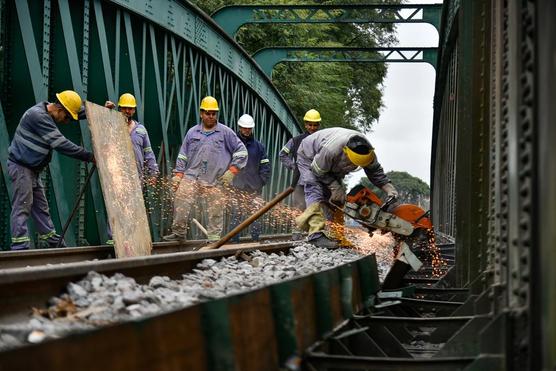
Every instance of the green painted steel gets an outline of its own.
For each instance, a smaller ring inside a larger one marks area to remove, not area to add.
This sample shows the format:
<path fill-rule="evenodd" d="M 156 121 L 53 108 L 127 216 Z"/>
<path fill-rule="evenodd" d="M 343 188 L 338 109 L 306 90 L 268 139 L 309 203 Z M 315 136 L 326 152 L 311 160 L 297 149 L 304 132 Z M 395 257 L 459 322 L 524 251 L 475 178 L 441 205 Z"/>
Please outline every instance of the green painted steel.
<path fill-rule="evenodd" d="M 137 117 L 148 129 L 154 151 L 164 176 L 170 176 L 182 139 L 188 129 L 198 121 L 198 104 L 204 95 L 213 94 L 219 101 L 221 109 L 220 121 L 237 130 L 235 121 L 242 113 L 251 113 L 257 121 L 256 137 L 266 145 L 275 172 L 270 186 L 265 187 L 264 194 L 267 198 L 285 188 L 292 175 L 283 172 L 276 154 L 288 139 L 301 132 L 301 127 L 269 79 L 246 53 L 206 15 L 193 5 L 169 0 L 155 3 L 129 0 L 33 1 L 0 0 L 0 59 L 1 73 L 0 157 L 3 180 L 0 191 L 9 195 L 10 184 L 5 169 L 8 145 L 23 112 L 38 101 L 54 99 L 56 91 L 74 89 L 84 98 L 102 105 L 108 99 L 116 102 L 121 93 L 132 92 L 138 101 Z M 48 169 L 47 186 L 53 221 L 58 229 L 67 220 L 85 176 L 82 163 L 55 153 Z M 106 238 L 106 216 L 99 180 L 95 175 L 77 216 L 70 226 L 65 240 L 71 245 L 103 243 Z M 149 190 L 148 204 L 154 239 L 158 240 L 168 226 L 171 206 L 168 195 L 155 194 Z M 72 141 L 90 148 L 90 137 L 86 121 L 61 126 L 62 133 Z M 7 241 L 10 229 L 4 226 L 0 231 L 0 241 Z M 0 209 L 2 219 L 9 220 L 10 206 Z"/>
<path fill-rule="evenodd" d="M 272 302 L 272 307 L 278 350 L 278 357 L 280 364 L 284 364 L 289 359 L 297 353 L 298 343 L 297 344 L 294 310 L 291 295 L 292 282 L 283 282 L 270 287 L 270 291 Z"/>
<path fill-rule="evenodd" d="M 210 301 L 202 304 L 202 314 L 201 319 L 203 323 L 202 328 L 204 333 L 207 356 L 208 369 L 212 371 L 218 371 L 235 370 L 235 365 L 234 350 L 232 342 L 232 337 L 230 324 L 228 298 Z"/>
<path fill-rule="evenodd" d="M 249 23 L 368 23 L 429 23 L 439 31 L 442 4 L 402 4 L 398 5 L 380 4 L 345 4 L 331 5 L 327 4 L 317 5 L 240 5 L 226 6 L 219 9 L 212 14 L 213 19 L 230 35 L 235 36 L 240 27 Z"/>
<path fill-rule="evenodd" d="M 316 273 L 313 276 L 315 299 L 315 308 L 317 308 L 316 319 L 316 326 L 318 334 L 322 336 L 333 329 L 332 305 L 331 286 L 336 283 L 332 281 L 336 281 L 339 273 L 335 270 Z"/>
<path fill-rule="evenodd" d="M 254 53 L 253 57 L 269 77 L 275 65 L 282 62 L 336 62 L 379 63 L 427 63 L 436 68 L 437 54 L 437 48 L 433 47 L 387 47 L 367 48 L 345 47 L 271 47 L 261 49 Z"/>
<path fill-rule="evenodd" d="M 380 289 L 380 284 L 379 280 L 377 264 L 376 260 L 376 256 L 372 254 L 369 259 L 359 260 L 357 263 L 358 271 L 360 276 L 361 288 L 362 301 L 365 307 L 369 307 L 374 304 L 374 298 L 376 294 Z"/>
<path fill-rule="evenodd" d="M 352 301 L 353 296 L 352 267 L 351 265 L 345 265 L 339 268 L 340 284 L 340 297 L 342 305 L 342 313 L 345 318 L 350 318 L 353 314 L 353 305 Z"/>

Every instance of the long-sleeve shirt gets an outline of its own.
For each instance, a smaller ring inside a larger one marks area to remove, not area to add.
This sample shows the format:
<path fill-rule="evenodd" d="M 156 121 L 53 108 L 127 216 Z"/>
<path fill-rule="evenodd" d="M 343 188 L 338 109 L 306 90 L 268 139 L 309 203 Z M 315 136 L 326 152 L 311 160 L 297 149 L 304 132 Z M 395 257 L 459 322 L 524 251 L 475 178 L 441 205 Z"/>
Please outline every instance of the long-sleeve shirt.
<path fill-rule="evenodd" d="M 290 139 L 282 148 L 279 153 L 279 158 L 281 163 L 287 168 L 294 171 L 296 162 L 297 152 L 298 148 L 302 140 L 310 134 L 307 132 L 304 133 Z"/>
<path fill-rule="evenodd" d="M 151 145 L 148 133 L 145 127 L 138 122 L 135 122 L 135 126 L 130 133 L 133 149 L 135 156 L 138 173 L 141 178 L 143 175 L 144 167 L 146 164 L 146 171 L 149 176 L 156 176 L 159 172 L 158 166 Z"/>
<path fill-rule="evenodd" d="M 260 142 L 256 140 L 251 136 L 248 139 L 240 135 L 238 136 L 246 146 L 248 153 L 248 160 L 246 165 L 239 174 L 234 177 L 232 184 L 236 188 L 248 191 L 259 192 L 262 188 L 269 181 L 271 173 L 271 168 L 269 159 L 268 159 L 265 146 Z"/>
<path fill-rule="evenodd" d="M 218 178 L 232 165 L 241 170 L 246 166 L 248 158 L 248 153 L 245 146 L 232 129 L 218 122 L 211 132 L 204 132 L 201 123 L 188 130 L 179 152 L 174 173 L 183 173 L 186 178 L 201 181 L 210 184 L 215 184 Z"/>
<path fill-rule="evenodd" d="M 51 159 L 53 149 L 70 157 L 85 161 L 91 161 L 93 157 L 92 153 L 68 140 L 59 130 L 54 120 L 47 111 L 48 102 L 43 101 L 30 108 L 24 113 L 16 130 L 8 151 L 8 157 L 11 161 L 23 166 L 39 171 L 46 167 Z"/>
<path fill-rule="evenodd" d="M 303 140 L 300 145 L 298 151 L 298 157 L 302 156 L 311 162 L 311 172 L 319 181 L 325 184 L 329 184 L 333 181 L 340 181 L 349 173 L 359 168 L 349 160 L 343 149 L 351 137 L 356 136 L 364 137 L 362 134 L 354 130 L 336 127 L 321 130 L 314 133 Z M 370 164 L 363 168 L 370 181 L 376 186 L 380 188 L 391 181 L 386 176 L 382 167 L 376 158 Z M 305 175 L 301 174 L 302 179 Z"/>

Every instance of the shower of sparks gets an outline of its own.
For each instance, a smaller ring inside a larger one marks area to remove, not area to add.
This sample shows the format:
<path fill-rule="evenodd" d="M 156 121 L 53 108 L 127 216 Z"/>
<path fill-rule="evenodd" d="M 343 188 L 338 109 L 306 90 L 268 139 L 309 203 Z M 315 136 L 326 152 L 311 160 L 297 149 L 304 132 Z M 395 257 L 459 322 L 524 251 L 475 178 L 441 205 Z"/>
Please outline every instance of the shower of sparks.
<path fill-rule="evenodd" d="M 353 227 L 346 227 L 340 222 L 327 222 L 327 227 L 332 237 L 346 236 L 343 245 L 352 248 L 362 254 L 375 254 L 379 266 L 391 266 L 395 257 L 399 243 L 403 240 L 408 243 L 412 250 L 416 251 L 425 264 L 429 263 L 432 267 L 431 274 L 434 278 L 441 276 L 446 272 L 446 261 L 441 258 L 440 251 L 436 246 L 434 231 L 430 230 L 425 233 L 426 237 L 409 237 L 394 235 L 390 233 L 381 234 L 379 230 L 369 234 L 365 228 Z M 190 192 L 184 192 L 185 197 L 191 198 L 190 216 L 202 220 L 202 216 L 207 206 L 205 202 L 198 202 L 202 197 L 206 199 L 206 202 L 227 212 L 234 208 L 242 212 L 244 219 L 260 209 L 266 202 L 261 196 L 231 187 L 219 185 L 213 186 L 201 186 L 192 184 Z M 145 177 L 144 182 L 148 185 L 148 210 L 151 215 L 159 215 L 157 226 L 163 224 L 168 226 L 174 212 L 173 205 L 175 193 L 170 179 L 160 178 L 155 182 Z M 295 224 L 295 218 L 303 212 L 280 202 L 260 218 L 270 229 L 277 232 L 290 230 Z"/>

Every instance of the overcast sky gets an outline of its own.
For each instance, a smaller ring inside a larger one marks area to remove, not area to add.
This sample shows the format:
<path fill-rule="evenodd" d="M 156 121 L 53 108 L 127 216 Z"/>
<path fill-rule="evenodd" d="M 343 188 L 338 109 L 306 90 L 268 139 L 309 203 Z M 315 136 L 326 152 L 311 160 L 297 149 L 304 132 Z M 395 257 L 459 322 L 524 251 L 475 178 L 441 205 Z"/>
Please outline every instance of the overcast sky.
<path fill-rule="evenodd" d="M 433 100 L 435 77 L 435 69 L 427 63 L 389 63 L 387 76 L 384 83 L 383 92 L 384 107 L 381 112 L 379 121 L 367 135 L 371 143 L 375 148 L 378 159 L 385 171 L 404 171 L 425 181 L 430 185 L 430 159 L 432 134 Z M 438 46 L 438 34 L 435 28 L 428 24 L 398 24 L 397 31 L 400 47 L 415 47 Z M 362 170 L 351 175 L 348 180 L 349 187 L 355 185 L 364 174 Z M 407 1 L 407 3 L 439 3 L 439 0 L 433 1 L 421 0 L 417 1 Z"/>

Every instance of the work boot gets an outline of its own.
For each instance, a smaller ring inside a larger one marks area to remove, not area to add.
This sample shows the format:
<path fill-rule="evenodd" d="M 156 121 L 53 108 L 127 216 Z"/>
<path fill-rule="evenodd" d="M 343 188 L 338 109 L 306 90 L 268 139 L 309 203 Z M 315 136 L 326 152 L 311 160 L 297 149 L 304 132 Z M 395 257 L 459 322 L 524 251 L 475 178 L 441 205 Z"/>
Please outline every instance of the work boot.
<path fill-rule="evenodd" d="M 171 233 L 170 235 L 163 236 L 163 240 L 165 241 L 172 242 L 181 242 L 185 241 L 185 237 L 184 235 L 180 235 L 175 233 Z"/>
<path fill-rule="evenodd" d="M 308 240 L 308 243 L 312 244 L 317 247 L 322 248 L 331 249 L 335 249 L 339 247 L 337 243 L 329 238 L 323 234 L 322 233 L 319 237 L 311 240 Z"/>

